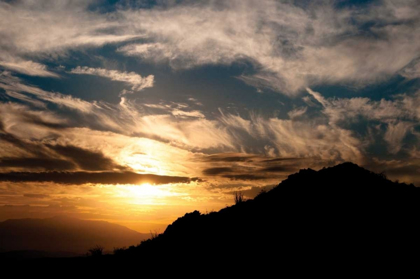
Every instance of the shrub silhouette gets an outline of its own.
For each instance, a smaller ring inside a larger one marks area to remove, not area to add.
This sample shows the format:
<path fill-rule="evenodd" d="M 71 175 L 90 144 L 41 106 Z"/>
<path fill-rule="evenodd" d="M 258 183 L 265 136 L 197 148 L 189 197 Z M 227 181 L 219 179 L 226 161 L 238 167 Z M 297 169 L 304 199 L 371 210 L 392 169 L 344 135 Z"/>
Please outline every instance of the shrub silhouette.
<path fill-rule="evenodd" d="M 90 249 L 89 250 L 90 256 L 94 257 L 98 257 L 103 255 L 103 253 L 104 247 L 99 245 L 96 245 L 96 246 Z"/>
<path fill-rule="evenodd" d="M 151 235 L 150 239 L 152 239 L 152 240 L 158 237 L 159 235 L 159 233 L 155 230 L 156 231 L 151 231 L 150 229 L 150 235 Z"/>

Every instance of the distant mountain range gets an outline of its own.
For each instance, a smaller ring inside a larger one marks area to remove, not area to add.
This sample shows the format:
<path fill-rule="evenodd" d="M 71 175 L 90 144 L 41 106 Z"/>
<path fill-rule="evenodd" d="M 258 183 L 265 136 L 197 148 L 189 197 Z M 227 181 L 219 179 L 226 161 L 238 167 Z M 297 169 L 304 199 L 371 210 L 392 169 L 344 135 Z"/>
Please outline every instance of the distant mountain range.
<path fill-rule="evenodd" d="M 80 255 L 85 255 L 89 249 L 97 245 L 103 246 L 105 250 L 111 251 L 115 248 L 128 247 L 132 245 L 138 245 L 141 241 L 151 237 L 147 234 L 142 234 L 119 225 L 101 221 L 93 221 L 76 219 L 63 216 L 44 219 L 14 219 L 5 221 L 0 223 L 0 257 L 19 258 L 17 257 L 27 258 L 75 256 Z"/>

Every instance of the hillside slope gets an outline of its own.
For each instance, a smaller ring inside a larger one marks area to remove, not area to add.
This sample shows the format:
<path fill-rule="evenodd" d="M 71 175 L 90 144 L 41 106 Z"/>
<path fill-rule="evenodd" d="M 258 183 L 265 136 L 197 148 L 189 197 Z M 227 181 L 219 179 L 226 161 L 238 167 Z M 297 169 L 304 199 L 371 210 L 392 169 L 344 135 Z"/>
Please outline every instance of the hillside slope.
<path fill-rule="evenodd" d="M 271 191 L 261 194 L 254 199 L 246 201 L 210 214 L 202 214 L 197 211 L 187 214 L 168 226 L 165 232 L 156 238 L 144 242 L 138 247 L 121 252 L 117 257 L 124 258 L 158 259 L 164 262 L 204 262 L 211 264 L 238 262 L 263 262 L 270 259 L 280 260 L 307 259 L 311 261 L 334 260 L 349 257 L 355 253 L 361 258 L 376 255 L 390 255 L 400 250 L 415 252 L 420 247 L 418 233 L 418 218 L 420 211 L 420 189 L 410 185 L 389 181 L 383 176 L 369 171 L 351 163 L 345 163 L 337 166 L 316 171 L 310 169 L 302 170 L 290 176 Z"/>

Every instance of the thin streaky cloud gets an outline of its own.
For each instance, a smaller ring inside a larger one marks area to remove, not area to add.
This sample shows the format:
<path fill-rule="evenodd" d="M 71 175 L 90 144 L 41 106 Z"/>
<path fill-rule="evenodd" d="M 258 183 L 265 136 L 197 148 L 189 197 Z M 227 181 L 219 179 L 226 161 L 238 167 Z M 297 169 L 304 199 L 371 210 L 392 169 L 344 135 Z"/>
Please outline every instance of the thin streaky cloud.
<path fill-rule="evenodd" d="M 9 70 L 31 76 L 52 77 L 57 78 L 60 76 L 46 69 L 48 68 L 44 65 L 36 62 L 30 61 L 0 61 L 0 66 L 1 66 Z"/>
<path fill-rule="evenodd" d="M 250 75 L 241 75 L 240 78 L 248 84 L 258 87 L 266 87 L 290 95 L 295 95 L 306 87 L 321 84 L 353 84 L 359 86 L 380 82 L 398 73 L 418 57 L 420 49 L 420 35 L 417 31 L 420 26 L 418 3 L 414 1 L 380 1 L 361 8 L 350 7 L 337 9 L 331 1 L 322 1 L 308 4 L 307 9 L 289 2 L 266 0 L 256 2 L 251 0 L 234 0 L 220 6 L 217 0 L 206 5 L 181 5 L 163 9 L 119 11 L 126 22 L 132 22 L 131 29 L 146 36 L 151 42 L 131 43 L 119 48 L 120 52 L 130 56 L 136 56 L 142 59 L 162 63 L 167 63 L 176 69 L 186 69 L 207 65 L 229 65 L 235 62 L 246 60 L 254 64 L 257 73 Z M 369 27 L 370 22 L 380 23 Z"/>
<path fill-rule="evenodd" d="M 140 174 L 132 172 L 10 172 L 8 173 L 0 173 L 0 181 L 17 182 L 53 182 L 63 184 L 70 184 L 77 185 L 94 183 L 92 184 L 140 184 L 144 183 L 155 184 L 184 183 L 189 183 L 196 179 L 185 177 L 163 176 L 148 174 Z"/>
<path fill-rule="evenodd" d="M 114 81 L 118 81 L 126 83 L 132 85 L 131 89 L 135 91 L 140 91 L 146 88 L 153 87 L 154 81 L 154 76 L 152 75 L 145 77 L 133 72 L 122 72 L 115 70 L 109 70 L 101 68 L 91 68 L 86 66 L 82 67 L 78 66 L 69 72 L 73 74 L 78 74 L 93 75 L 107 78 Z M 129 92 L 128 90 L 123 92 Z"/>

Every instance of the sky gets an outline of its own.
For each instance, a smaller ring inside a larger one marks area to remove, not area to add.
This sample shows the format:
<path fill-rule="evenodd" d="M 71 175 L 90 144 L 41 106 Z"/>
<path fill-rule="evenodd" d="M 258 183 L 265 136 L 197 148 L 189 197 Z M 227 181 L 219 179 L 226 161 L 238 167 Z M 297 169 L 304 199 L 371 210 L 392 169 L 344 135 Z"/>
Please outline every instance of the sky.
<path fill-rule="evenodd" d="M 60 215 L 118 223 L 141 232 L 162 232 L 167 225 L 186 213 L 195 210 L 205 213 L 218 210 L 234 203 L 234 193 L 241 191 L 248 199 L 274 187 L 289 175 L 303 168 L 319 169 L 350 161 L 376 172 L 382 172 L 392 180 L 420 185 L 420 0 L 349 1 L 341 0 L 120 0 L 7 0 L 0 3 L 0 221 L 13 218 L 45 218 Z"/>

